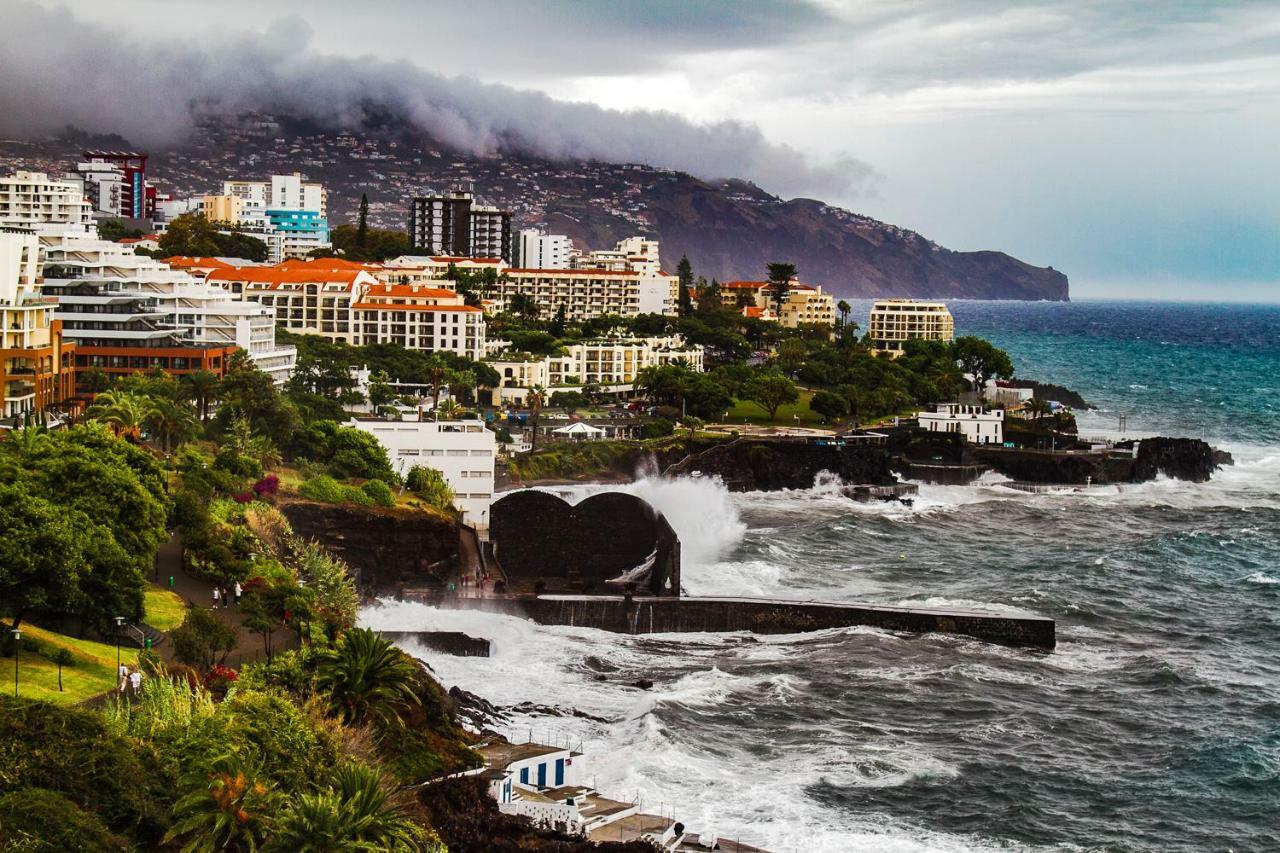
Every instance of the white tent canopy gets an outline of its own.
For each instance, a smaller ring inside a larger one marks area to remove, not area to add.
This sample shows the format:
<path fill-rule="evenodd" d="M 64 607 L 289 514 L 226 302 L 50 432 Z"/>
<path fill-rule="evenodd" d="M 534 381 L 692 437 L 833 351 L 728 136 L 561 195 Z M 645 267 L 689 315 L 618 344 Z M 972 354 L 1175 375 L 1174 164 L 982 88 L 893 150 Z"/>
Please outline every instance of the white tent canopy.
<path fill-rule="evenodd" d="M 553 434 L 574 437 L 594 437 L 604 435 L 604 430 L 590 425 L 583 422 L 576 422 L 569 425 L 553 430 Z"/>

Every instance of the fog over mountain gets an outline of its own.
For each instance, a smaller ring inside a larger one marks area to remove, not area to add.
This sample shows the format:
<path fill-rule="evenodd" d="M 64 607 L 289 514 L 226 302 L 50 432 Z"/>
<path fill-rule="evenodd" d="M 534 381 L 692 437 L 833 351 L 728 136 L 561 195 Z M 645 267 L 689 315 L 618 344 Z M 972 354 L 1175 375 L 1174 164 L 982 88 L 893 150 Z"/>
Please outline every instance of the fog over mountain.
<path fill-rule="evenodd" d="M 5 2 L 5 45 L 0 51 L 0 132 L 10 135 L 43 134 L 71 125 L 95 132 L 114 132 L 144 147 L 172 143 L 190 130 L 194 115 L 264 110 L 308 117 L 336 128 L 358 128 L 371 110 L 386 110 L 414 124 L 439 142 L 482 157 L 512 151 L 547 157 L 637 162 L 686 171 L 702 177 L 747 177 L 780 194 L 855 194 L 875 173 L 868 165 L 846 157 L 818 164 L 791 147 L 769 142 L 755 125 L 730 120 L 700 125 L 667 111 L 609 110 L 593 104 L 558 101 L 542 93 L 429 72 L 405 61 L 325 56 L 310 47 L 311 28 L 297 17 L 276 21 L 262 34 L 248 33 L 197 40 L 137 39 L 103 25 L 77 19 L 71 10 Z"/>

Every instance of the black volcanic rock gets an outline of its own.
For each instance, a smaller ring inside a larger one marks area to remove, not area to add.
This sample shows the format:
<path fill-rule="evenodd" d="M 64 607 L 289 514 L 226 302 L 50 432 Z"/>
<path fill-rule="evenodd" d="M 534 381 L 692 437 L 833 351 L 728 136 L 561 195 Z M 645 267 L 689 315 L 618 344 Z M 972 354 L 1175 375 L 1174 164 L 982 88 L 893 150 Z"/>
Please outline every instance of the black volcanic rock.
<path fill-rule="evenodd" d="M 1153 480 L 1159 473 L 1174 479 L 1206 483 L 1220 466 L 1220 456 L 1210 445 L 1198 439 L 1157 437 L 1144 439 L 1140 443 L 1134 466 L 1134 481 Z"/>
<path fill-rule="evenodd" d="M 742 440 L 719 445 L 690 456 L 665 471 L 664 476 L 690 475 L 696 470 L 703 475 L 719 477 L 731 492 L 811 489 L 818 474 L 824 471 L 837 475 L 844 484 L 892 485 L 896 480 L 889 468 L 889 454 L 884 447 L 860 445 L 841 447 L 782 441 Z"/>

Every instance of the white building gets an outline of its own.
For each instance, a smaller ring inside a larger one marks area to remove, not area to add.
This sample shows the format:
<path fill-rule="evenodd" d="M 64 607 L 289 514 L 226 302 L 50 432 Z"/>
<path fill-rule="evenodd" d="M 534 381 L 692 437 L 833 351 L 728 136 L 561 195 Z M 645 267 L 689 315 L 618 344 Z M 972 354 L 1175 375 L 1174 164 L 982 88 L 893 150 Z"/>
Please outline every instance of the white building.
<path fill-rule="evenodd" d="M 935 412 L 919 412 L 918 419 L 921 427 L 932 432 L 958 433 L 963 435 L 968 442 L 976 444 L 992 444 L 999 445 L 1003 443 L 1003 428 L 1005 411 L 999 409 L 989 410 L 985 406 L 954 403 L 937 404 Z"/>
<path fill-rule="evenodd" d="M 568 320 L 581 321 L 608 315 L 630 317 L 645 313 L 654 313 L 675 316 L 678 312 L 678 277 L 645 271 L 591 269 L 549 270 L 519 268 L 502 270 L 491 295 L 498 311 L 509 310 L 516 295 L 528 296 L 537 305 L 539 317 L 552 318 L 562 306 Z"/>
<path fill-rule="evenodd" d="M 72 348 L 64 345 L 61 327 L 54 315 L 54 305 L 39 292 L 42 269 L 38 238 L 28 229 L 0 227 L 0 416 L 7 420 L 19 414 L 41 411 L 66 399 L 74 394 L 74 370 Z"/>
<path fill-rule="evenodd" d="M 83 195 L 92 205 L 94 214 L 119 217 L 123 215 L 122 202 L 125 179 L 124 171 L 115 164 L 101 161 L 79 162 L 76 167 L 78 178 L 83 188 Z"/>
<path fill-rule="evenodd" d="M 549 235 L 537 230 L 521 230 L 519 235 L 518 262 L 520 267 L 540 269 L 566 269 L 570 267 L 574 251 L 574 246 L 571 239 L 564 235 Z"/>
<path fill-rule="evenodd" d="M 356 419 L 350 425 L 372 434 L 386 450 L 394 470 L 405 477 L 415 465 L 439 470 L 455 494 L 454 506 L 460 511 L 464 522 L 482 528 L 487 527 L 489 508 L 493 500 L 495 463 L 497 446 L 496 434 L 479 421 L 372 420 Z"/>
<path fill-rule="evenodd" d="M 572 260 L 572 266 L 576 269 L 597 269 L 635 272 L 653 275 L 661 273 L 659 242 L 639 235 L 620 240 L 612 250 L 594 250 L 584 254 L 575 254 Z M 527 262 L 523 266 L 531 266 Z"/>
<path fill-rule="evenodd" d="M 690 344 L 678 335 L 642 338 L 608 338 L 569 345 L 562 356 L 537 357 L 516 353 L 498 353 L 485 360 L 499 373 L 500 385 L 493 392 L 492 403 L 523 405 L 530 388 L 540 385 L 551 391 L 598 384 L 604 393 L 624 393 L 632 390 L 636 375 L 644 369 L 679 362 L 696 372 L 704 371 L 704 347 Z"/>
<path fill-rule="evenodd" d="M 948 342 L 954 340 L 954 320 L 945 303 L 939 302 L 899 299 L 876 300 L 870 312 L 868 330 L 873 353 L 889 353 L 895 358 L 902 354 L 906 340 L 916 339 Z"/>
<path fill-rule="evenodd" d="M 93 227 L 92 205 L 84 198 L 82 185 L 76 181 L 51 180 L 45 173 L 19 171 L 12 175 L 0 178 L 0 226 L 37 229 L 44 233 L 48 231 L 50 226 L 82 231 Z"/>
<path fill-rule="evenodd" d="M 237 227 L 267 244 L 268 260 L 274 263 L 289 258 L 303 258 L 315 250 L 331 247 L 327 210 L 327 190 L 319 183 L 305 181 L 299 172 L 288 175 L 273 175 L 266 181 L 229 180 L 224 182 L 221 195 L 204 196 L 200 204 L 201 211 L 209 220 Z"/>

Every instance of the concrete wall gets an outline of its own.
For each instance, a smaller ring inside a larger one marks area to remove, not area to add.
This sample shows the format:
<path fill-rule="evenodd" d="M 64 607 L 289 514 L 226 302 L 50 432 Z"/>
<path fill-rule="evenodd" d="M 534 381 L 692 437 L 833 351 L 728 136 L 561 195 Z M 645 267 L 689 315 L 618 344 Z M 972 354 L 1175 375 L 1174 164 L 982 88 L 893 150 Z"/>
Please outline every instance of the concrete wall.
<path fill-rule="evenodd" d="M 523 616 L 541 624 L 583 626 L 629 634 L 750 631 L 763 634 L 792 633 L 855 626 L 868 626 L 903 632 L 960 634 L 1003 645 L 1053 648 L 1056 642 L 1053 619 L 971 611 L 761 599 L 719 598 L 628 598 L 613 596 L 542 596 L 476 599 L 450 599 L 439 604 L 460 609 L 474 609 Z"/>

